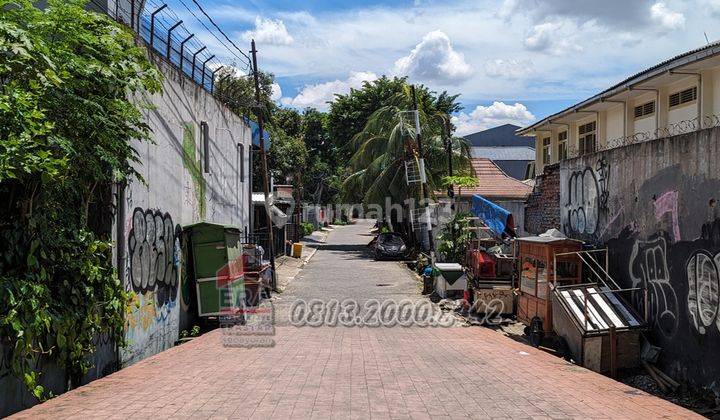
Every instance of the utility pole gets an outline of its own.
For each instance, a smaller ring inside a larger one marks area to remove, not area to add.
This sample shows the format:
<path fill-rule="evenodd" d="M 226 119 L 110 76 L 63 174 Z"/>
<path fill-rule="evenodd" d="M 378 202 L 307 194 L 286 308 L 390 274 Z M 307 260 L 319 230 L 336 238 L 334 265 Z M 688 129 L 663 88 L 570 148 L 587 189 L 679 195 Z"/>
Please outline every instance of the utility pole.
<path fill-rule="evenodd" d="M 413 111 L 415 111 L 416 133 L 419 157 L 423 160 L 424 156 L 422 145 L 419 117 L 415 86 L 411 85 L 412 98 L 413 102 Z M 423 186 L 421 182 L 421 188 L 423 189 L 424 203 L 423 207 L 425 210 L 423 214 L 427 219 L 428 224 L 427 228 L 428 240 L 431 256 L 434 251 L 434 244 L 430 219 L 427 214 L 428 210 L 427 209 L 429 205 L 429 193 L 427 183 Z"/>
<path fill-rule="evenodd" d="M 275 249 L 272 219 L 268 205 L 269 199 L 269 176 L 267 159 L 267 155 L 265 151 L 265 147 L 262 108 L 259 79 L 259 73 L 257 63 L 257 52 L 254 38 L 251 42 L 251 48 L 255 93 L 255 97 L 259 130 L 259 139 L 263 173 L 263 190 L 264 194 L 266 215 L 268 227 L 269 249 L 269 255 L 272 272 L 272 288 L 276 291 L 277 283 L 277 277 L 275 263 Z"/>
<path fill-rule="evenodd" d="M 453 175 L 452 148 L 452 139 L 450 125 L 450 115 L 448 115 L 444 122 L 445 143 L 448 162 L 448 168 L 449 176 L 452 177 Z M 454 202 L 454 186 L 449 184 L 447 194 L 451 201 L 451 208 L 453 211 L 455 207 Z"/>

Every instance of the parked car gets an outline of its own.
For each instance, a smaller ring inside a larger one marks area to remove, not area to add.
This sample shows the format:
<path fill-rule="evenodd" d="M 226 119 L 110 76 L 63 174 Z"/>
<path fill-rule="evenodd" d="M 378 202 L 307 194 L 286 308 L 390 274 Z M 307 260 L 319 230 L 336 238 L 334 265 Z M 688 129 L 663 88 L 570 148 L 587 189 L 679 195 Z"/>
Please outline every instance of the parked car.
<path fill-rule="evenodd" d="M 388 259 L 401 259 L 405 257 L 407 250 L 406 245 L 401 235 L 397 233 L 392 232 L 390 233 L 382 233 L 377 236 L 375 243 L 375 260 Z"/>

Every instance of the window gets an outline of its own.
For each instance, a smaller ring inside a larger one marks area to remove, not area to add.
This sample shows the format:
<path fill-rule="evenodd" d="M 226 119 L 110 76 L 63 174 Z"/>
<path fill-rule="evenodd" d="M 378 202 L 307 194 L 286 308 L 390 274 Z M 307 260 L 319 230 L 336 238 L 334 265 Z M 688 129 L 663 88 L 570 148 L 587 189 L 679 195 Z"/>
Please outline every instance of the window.
<path fill-rule="evenodd" d="M 244 182 L 245 176 L 245 163 L 244 145 L 240 143 L 238 145 L 239 166 L 238 171 L 239 169 L 239 178 L 240 182 Z"/>
<path fill-rule="evenodd" d="M 580 155 L 592 153 L 596 151 L 596 122 L 595 121 L 579 126 L 579 141 Z"/>
<path fill-rule="evenodd" d="M 209 127 L 206 121 L 202 121 L 200 125 L 201 129 L 201 142 L 203 149 L 203 163 L 204 163 L 203 167 L 204 173 L 210 173 L 210 169 L 209 140 Z"/>
<path fill-rule="evenodd" d="M 635 119 L 643 118 L 655 114 L 655 101 L 651 101 L 641 105 L 636 106 L 634 109 L 634 115 Z"/>
<path fill-rule="evenodd" d="M 547 164 L 550 163 L 551 151 L 551 139 L 552 138 L 548 137 L 547 138 L 543 138 L 542 143 L 542 154 L 543 164 Z"/>
<path fill-rule="evenodd" d="M 669 95 L 669 106 L 670 108 L 679 106 L 697 100 L 697 87 L 694 87 L 678 92 Z"/>
<path fill-rule="evenodd" d="M 563 131 L 558 134 L 558 159 L 563 160 L 567 159 L 568 155 L 568 131 Z"/>

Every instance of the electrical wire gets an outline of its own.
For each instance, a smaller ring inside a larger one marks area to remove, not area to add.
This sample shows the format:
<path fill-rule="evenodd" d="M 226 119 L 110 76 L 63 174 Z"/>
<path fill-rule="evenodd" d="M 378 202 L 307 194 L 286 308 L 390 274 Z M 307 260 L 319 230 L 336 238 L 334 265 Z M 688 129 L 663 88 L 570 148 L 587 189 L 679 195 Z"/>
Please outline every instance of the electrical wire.
<path fill-rule="evenodd" d="M 224 47 L 233 55 L 240 61 L 244 61 L 241 57 L 234 53 L 232 49 L 229 47 L 196 15 L 183 0 L 178 0 L 204 28 Z M 242 52 L 235 44 L 230 41 L 233 45 L 245 58 L 245 59 L 250 60 L 249 56 Z M 204 11 L 200 6 L 200 9 L 208 18 L 214 25 L 214 23 Z M 220 30 L 220 31 L 227 40 L 227 36 Z"/>
<path fill-rule="evenodd" d="M 214 21 L 203 8 L 198 2 L 197 0 L 191 0 L 200 10 L 211 23 L 225 38 L 230 44 L 234 46 L 236 50 L 242 54 L 246 59 L 250 60 L 250 57 L 241 50 L 225 33 Z"/>
<path fill-rule="evenodd" d="M 231 66 L 241 71 L 251 72 L 252 68 L 249 56 L 239 49 L 215 23 L 212 19 L 195 0 L 193 1 L 203 13 L 212 23 L 243 57 L 239 56 L 219 38 L 215 34 L 182 0 L 179 0 L 183 5 L 222 46 L 226 48 L 233 57 L 225 56 L 216 56 L 207 63 L 214 64 L 218 67 L 226 65 L 222 61 L 232 62 Z M 181 20 L 177 14 L 170 8 L 165 8 L 156 16 L 155 21 L 157 26 L 169 33 L 169 25 L 173 25 Z M 143 26 L 148 24 L 143 21 L 143 17 L 148 17 L 153 13 L 146 7 L 137 10 L 138 24 L 137 33 L 142 37 L 141 33 Z M 174 47 L 179 44 L 181 39 L 186 37 L 177 38 L 178 32 L 171 32 L 170 39 L 171 49 L 178 54 L 180 52 Z M 117 3 L 114 13 L 122 12 L 125 16 L 132 13 L 121 4 Z M 101 11 L 107 10 L 110 15 L 110 10 L 96 0 L 88 0 Z M 195 51 L 202 49 L 203 45 L 196 40 L 198 39 L 192 39 L 188 43 L 195 47 Z M 146 5 L 152 6 L 156 10 L 163 6 L 154 0 L 148 0 Z M 154 36 L 158 37 L 163 45 L 167 47 L 167 37 L 163 38 L 156 34 L 149 34 L 150 37 Z M 199 55 L 206 59 L 211 57 L 210 51 L 204 51 Z M 188 35 L 193 34 L 182 24 L 178 27 Z M 131 16 L 131 20 L 135 17 Z"/>

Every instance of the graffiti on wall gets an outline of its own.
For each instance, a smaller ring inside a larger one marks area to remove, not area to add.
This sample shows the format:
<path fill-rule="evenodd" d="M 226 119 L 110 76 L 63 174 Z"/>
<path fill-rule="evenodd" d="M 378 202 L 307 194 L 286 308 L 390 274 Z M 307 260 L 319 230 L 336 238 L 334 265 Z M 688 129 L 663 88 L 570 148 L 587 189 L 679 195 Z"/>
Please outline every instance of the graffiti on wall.
<path fill-rule="evenodd" d="M 720 331 L 720 319 L 718 315 L 720 303 L 720 253 L 714 255 L 708 251 L 703 249 L 693 253 L 686 265 L 688 286 L 687 306 L 691 324 L 699 334 L 704 335 L 708 329 L 714 327 Z"/>
<path fill-rule="evenodd" d="M 647 290 L 647 308 L 645 308 L 644 294 L 640 292 L 634 293 L 634 301 L 635 307 L 642 311 L 647 310 L 648 322 L 664 336 L 668 338 L 674 335 L 678 327 L 678 299 L 675 291 L 670 282 L 670 275 L 667 260 L 667 243 L 664 237 L 658 237 L 649 241 L 638 240 L 633 244 L 629 265 L 629 272 L 633 288 L 639 287 Z"/>
<path fill-rule="evenodd" d="M 583 236 L 594 236 L 597 232 L 603 214 L 607 212 L 609 195 L 608 185 L 609 181 L 609 165 L 605 157 L 601 157 L 594 168 L 589 166 L 581 170 L 571 172 L 568 177 L 567 197 L 564 205 L 565 219 L 563 226 L 565 233 L 569 235 L 573 234 Z"/>
<path fill-rule="evenodd" d="M 673 235 L 673 241 L 677 241 L 681 240 L 679 223 L 678 208 L 678 191 L 667 191 L 658 198 L 655 199 L 653 203 L 655 216 L 656 220 L 661 221 L 664 216 L 668 215 L 670 218 L 671 231 Z"/>
<path fill-rule="evenodd" d="M 180 226 L 174 224 L 171 216 L 167 213 L 136 208 L 132 216 L 132 227 L 129 233 L 128 250 L 130 285 L 135 292 L 142 293 L 154 290 L 158 306 L 161 306 L 176 299 L 178 284 L 178 274 L 180 262 L 180 247 L 181 230 Z"/>

